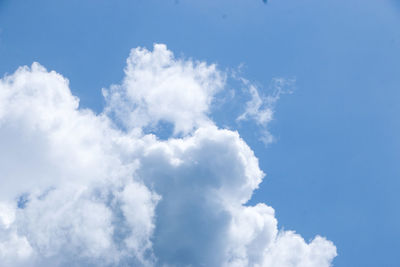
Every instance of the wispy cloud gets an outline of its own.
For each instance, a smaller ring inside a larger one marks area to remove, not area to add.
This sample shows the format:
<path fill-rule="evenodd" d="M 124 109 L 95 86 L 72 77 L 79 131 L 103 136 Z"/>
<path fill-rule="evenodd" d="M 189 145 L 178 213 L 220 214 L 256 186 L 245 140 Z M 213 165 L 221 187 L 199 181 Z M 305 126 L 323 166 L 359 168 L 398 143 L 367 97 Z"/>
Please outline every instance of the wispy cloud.
<path fill-rule="evenodd" d="M 296 80 L 292 79 L 277 78 L 273 79 L 271 86 L 273 93 L 269 95 L 261 94 L 257 86 L 253 84 L 249 81 L 241 77 L 241 80 L 247 89 L 249 94 L 250 94 L 251 98 L 246 104 L 245 111 L 236 119 L 238 122 L 248 120 L 252 120 L 257 124 L 262 127 L 262 134 L 261 139 L 266 145 L 274 141 L 274 137 L 268 130 L 268 124 L 272 121 L 274 117 L 275 107 L 277 102 L 280 98 L 282 94 L 289 94 L 293 92 L 293 86 Z"/>

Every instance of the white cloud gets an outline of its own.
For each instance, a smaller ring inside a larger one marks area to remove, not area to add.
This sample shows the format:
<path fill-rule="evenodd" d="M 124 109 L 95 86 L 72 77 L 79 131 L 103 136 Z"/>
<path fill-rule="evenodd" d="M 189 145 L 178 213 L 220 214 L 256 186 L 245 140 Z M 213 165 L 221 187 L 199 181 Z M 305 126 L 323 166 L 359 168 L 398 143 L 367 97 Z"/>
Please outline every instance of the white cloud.
<path fill-rule="evenodd" d="M 277 102 L 280 98 L 282 94 L 287 93 L 293 92 L 288 88 L 292 86 L 295 80 L 291 80 L 280 78 L 274 78 L 272 86 L 274 91 L 273 94 L 265 96 L 260 95 L 258 88 L 253 84 L 248 81 L 248 80 L 241 78 L 241 80 L 248 89 L 251 99 L 248 101 L 246 103 L 245 111 L 236 119 L 238 122 L 246 120 L 254 120 L 257 124 L 263 128 L 262 135 L 260 139 L 264 144 L 268 144 L 274 141 L 274 137 L 272 135 L 268 130 L 268 125 L 273 119 L 275 106 Z"/>
<path fill-rule="evenodd" d="M 249 84 L 249 92 L 251 96 L 251 100 L 246 103 L 246 109 L 244 113 L 240 115 L 237 119 L 238 121 L 253 118 L 257 123 L 261 125 L 265 125 L 272 120 L 273 115 L 273 111 L 271 105 L 275 103 L 277 99 L 275 98 L 267 98 L 263 99 L 261 98 L 257 89 L 255 85 Z"/>
<path fill-rule="evenodd" d="M 36 63 L 30 68 L 24 67 L 0 80 L 0 148 L 0 167 L 3 186 L 0 190 L 0 261 L 9 266 L 55 266 L 279 266 L 328 267 L 336 254 L 336 247 L 324 238 L 318 237 L 308 244 L 298 235 L 289 231 L 279 231 L 273 209 L 264 204 L 246 206 L 247 202 L 264 177 L 254 153 L 235 131 L 218 128 L 208 115 L 216 93 L 224 88 L 224 74 L 217 70 L 215 65 L 174 58 L 172 53 L 163 45 L 155 45 L 153 52 L 140 48 L 132 50 L 123 83 L 104 91 L 108 105 L 103 114 L 97 115 L 89 110 L 79 109 L 78 99 L 71 94 L 67 80 L 55 72 L 49 72 Z M 161 121 L 173 124 L 175 134 L 163 142 L 152 134 L 145 134 L 148 127 L 156 127 Z M 255 111 L 247 110 L 243 118 L 255 116 L 264 124 L 269 120 L 267 115 L 255 115 L 264 112 L 260 104 Z M 124 125 L 124 129 L 118 129 L 119 122 Z M 257 94 L 253 92 L 256 106 Z"/>
<path fill-rule="evenodd" d="M 207 114 L 214 95 L 224 86 L 224 75 L 216 69 L 216 65 L 208 65 L 203 62 L 195 62 L 188 60 L 175 59 L 171 51 L 161 44 L 156 44 L 152 53 L 144 48 L 137 48 L 132 50 L 127 62 L 124 81 L 121 85 L 112 86 L 110 90 L 102 90 L 108 102 L 107 113 L 113 113 L 128 128 L 155 126 L 159 122 L 164 121 L 174 124 L 174 133 L 187 133 L 195 128 L 212 122 L 208 119 Z"/>
<path fill-rule="evenodd" d="M 281 232 L 277 237 L 273 245 L 266 252 L 261 266 L 278 267 L 298 267 L 321 266 L 329 266 L 331 259 L 336 256 L 336 250 L 332 242 L 327 241 L 323 237 L 318 236 L 307 245 L 302 237 L 291 231 L 284 232 Z"/>

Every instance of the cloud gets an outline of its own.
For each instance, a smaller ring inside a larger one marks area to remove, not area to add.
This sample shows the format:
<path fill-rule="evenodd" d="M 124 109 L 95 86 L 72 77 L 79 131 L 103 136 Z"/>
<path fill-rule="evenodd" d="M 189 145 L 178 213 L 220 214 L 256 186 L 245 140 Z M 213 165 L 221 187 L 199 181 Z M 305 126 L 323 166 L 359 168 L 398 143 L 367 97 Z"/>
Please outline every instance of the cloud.
<path fill-rule="evenodd" d="M 251 120 L 255 121 L 257 125 L 261 126 L 263 128 L 262 133 L 261 140 L 266 145 L 274 141 L 274 137 L 272 135 L 268 130 L 268 125 L 273 119 L 274 112 L 275 106 L 277 102 L 280 98 L 282 94 L 290 93 L 292 92 L 289 88 L 293 85 L 294 81 L 292 78 L 292 80 L 281 78 L 275 78 L 273 81 L 272 87 L 274 91 L 272 95 L 262 96 L 259 92 L 258 88 L 248 80 L 242 78 L 240 79 L 246 87 L 252 99 L 246 102 L 246 106 L 245 110 L 241 115 L 237 117 L 236 121 L 241 122 L 239 121 Z"/>
<path fill-rule="evenodd" d="M 212 65 L 187 59 L 176 59 L 165 45 L 155 45 L 152 52 L 142 48 L 133 49 L 128 59 L 123 82 L 103 91 L 107 104 L 103 113 L 98 115 L 87 109 L 79 109 L 79 99 L 72 95 L 66 79 L 56 72 L 47 70 L 36 62 L 30 67 L 23 67 L 0 80 L 0 153 L 0 167 L 3 186 L 0 190 L 0 261 L 7 266 L 120 266 L 294 266 L 320 267 L 329 266 L 336 255 L 336 249 L 332 242 L 318 236 L 308 244 L 295 232 L 280 230 L 272 208 L 262 203 L 252 206 L 246 204 L 265 176 L 253 152 L 236 131 L 219 128 L 210 118 L 210 108 L 219 91 L 224 90 L 225 74 Z M 166 140 L 160 139 L 156 130 L 147 131 L 164 122 L 170 123 L 175 131 Z M 249 110 L 244 117 L 256 116 Z"/>
<path fill-rule="evenodd" d="M 108 90 L 103 90 L 103 94 L 108 102 L 107 113 L 113 113 L 123 123 L 126 128 L 130 129 L 140 127 L 153 126 L 162 121 L 174 124 L 174 133 L 187 133 L 199 126 L 211 123 L 207 116 L 213 97 L 224 85 L 224 75 L 216 69 L 216 65 L 208 65 L 203 62 L 195 62 L 188 60 L 175 59 L 171 51 L 161 44 L 155 44 L 153 52 L 143 48 L 133 49 L 127 61 L 124 80 L 122 84 L 113 86 Z"/>

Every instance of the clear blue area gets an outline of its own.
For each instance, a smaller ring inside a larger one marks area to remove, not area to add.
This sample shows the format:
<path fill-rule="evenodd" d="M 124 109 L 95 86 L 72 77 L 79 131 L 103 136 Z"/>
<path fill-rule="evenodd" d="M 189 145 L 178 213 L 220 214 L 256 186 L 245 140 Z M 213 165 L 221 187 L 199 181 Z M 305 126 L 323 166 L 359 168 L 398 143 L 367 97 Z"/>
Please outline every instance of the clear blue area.
<path fill-rule="evenodd" d="M 399 266 L 398 253 L 400 246 L 400 103 L 400 0 L 271 0 L 265 5 L 262 0 L 59 0 L 0 0 L 0 74 L 11 73 L 20 65 L 30 65 L 34 60 L 68 77 L 74 94 L 80 97 L 82 106 L 101 111 L 104 104 L 100 89 L 121 81 L 126 58 L 131 48 L 139 46 L 150 48 L 154 42 L 165 43 L 177 55 L 217 63 L 223 70 L 235 68 L 244 63 L 243 76 L 258 83 L 266 91 L 273 77 L 297 78 L 294 94 L 284 95 L 277 105 L 276 116 L 269 129 L 278 140 L 266 148 L 254 135 L 255 126 L 249 123 L 239 125 L 239 131 L 259 158 L 261 167 L 269 175 L 251 202 L 264 202 L 274 207 L 281 227 L 295 230 L 307 239 L 321 233 L 337 245 L 339 255 L 333 263 L 338 267 L 370 267 Z M 219 124 L 235 125 L 233 115 L 221 118 Z"/>

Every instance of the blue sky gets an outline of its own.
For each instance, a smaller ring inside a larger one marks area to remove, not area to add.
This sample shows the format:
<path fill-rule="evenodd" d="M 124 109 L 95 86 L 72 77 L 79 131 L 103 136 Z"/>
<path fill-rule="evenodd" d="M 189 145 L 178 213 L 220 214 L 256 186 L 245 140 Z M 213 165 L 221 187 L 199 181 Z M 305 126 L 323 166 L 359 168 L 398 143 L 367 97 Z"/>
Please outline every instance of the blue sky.
<path fill-rule="evenodd" d="M 335 243 L 338 255 L 333 262 L 334 266 L 398 266 L 397 249 L 400 245 L 400 214 L 398 210 L 400 182 L 400 127 L 398 117 L 400 113 L 400 2 L 393 0 L 326 0 L 271 0 L 268 4 L 255 0 L 230 0 L 212 1 L 176 0 L 66 1 L 0 0 L 0 72 L 2 76 L 12 73 L 19 67 L 37 61 L 48 69 L 56 71 L 69 79 L 72 93 L 80 98 L 80 106 L 100 113 L 106 105 L 100 90 L 121 82 L 124 77 L 124 68 L 131 49 L 140 46 L 151 50 L 154 43 L 165 43 L 176 57 L 216 63 L 219 69 L 228 73 L 240 70 L 240 75 L 256 84 L 261 94 L 268 95 L 273 91 L 271 84 L 274 78 L 282 78 L 295 81 L 291 88 L 292 94 L 282 94 L 274 108 L 274 118 L 268 125 L 268 130 L 276 139 L 266 146 L 259 139 L 262 129 L 253 122 L 235 122 L 237 113 L 243 106 L 217 109 L 213 115 L 218 125 L 237 129 L 259 160 L 260 168 L 268 175 L 248 203 L 266 203 L 275 209 L 280 229 L 294 230 L 308 241 L 318 234 Z M 230 78 L 226 87 L 239 88 L 238 82 Z"/>

